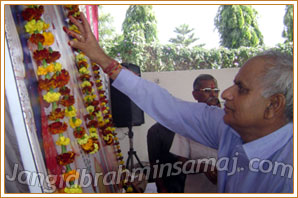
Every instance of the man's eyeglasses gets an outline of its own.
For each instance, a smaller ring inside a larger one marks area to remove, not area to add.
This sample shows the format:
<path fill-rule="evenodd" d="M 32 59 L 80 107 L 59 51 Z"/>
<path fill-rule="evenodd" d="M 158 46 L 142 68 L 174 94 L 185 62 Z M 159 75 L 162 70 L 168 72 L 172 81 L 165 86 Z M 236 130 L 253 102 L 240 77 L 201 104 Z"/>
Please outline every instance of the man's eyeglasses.
<path fill-rule="evenodd" d="M 201 91 L 207 93 L 211 93 L 211 91 L 216 92 L 214 93 L 218 93 L 221 91 L 217 88 L 206 88 L 202 89 L 198 89 L 195 91 Z"/>

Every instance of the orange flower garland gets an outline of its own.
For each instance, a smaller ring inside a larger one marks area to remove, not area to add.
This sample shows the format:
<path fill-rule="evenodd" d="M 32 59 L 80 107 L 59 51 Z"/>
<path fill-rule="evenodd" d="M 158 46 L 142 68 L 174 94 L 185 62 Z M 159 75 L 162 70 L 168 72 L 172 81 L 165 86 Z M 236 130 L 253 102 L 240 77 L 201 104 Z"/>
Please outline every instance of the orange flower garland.
<path fill-rule="evenodd" d="M 70 142 L 69 138 L 66 138 L 63 134 L 68 128 L 66 122 L 61 122 L 60 119 L 64 119 L 66 113 L 65 109 L 58 108 L 59 103 L 65 104 L 69 104 L 65 98 L 65 94 L 69 98 L 73 98 L 73 96 L 69 95 L 70 91 L 65 85 L 67 85 L 70 77 L 67 71 L 63 69 L 60 63 L 56 62 L 61 56 L 58 51 L 53 51 L 49 46 L 54 43 L 54 37 L 52 33 L 46 31 L 50 25 L 45 23 L 41 18 L 44 10 L 44 6 L 33 5 L 27 7 L 22 13 L 24 20 L 27 21 L 25 28 L 30 35 L 29 41 L 33 44 L 37 45 L 38 49 L 33 52 L 33 58 L 38 66 L 37 70 L 37 74 L 39 77 L 39 88 L 47 92 L 43 95 L 43 99 L 48 103 L 52 105 L 52 111 L 47 117 L 49 121 L 48 130 L 54 135 L 59 133 L 59 138 L 56 144 L 61 146 L 62 153 L 56 157 L 57 163 L 62 166 L 66 166 L 66 174 L 74 172 L 69 165 L 74 162 L 75 157 L 75 153 L 71 151 L 67 151 L 67 146 Z M 82 193 L 80 186 L 74 185 L 74 181 L 78 176 L 74 180 L 69 180 L 72 187 L 62 190 L 65 192 L 70 192 Z M 69 103 L 73 104 L 74 100 Z M 48 45 L 48 48 L 44 47 Z"/>
<path fill-rule="evenodd" d="M 81 128 L 75 128 L 74 134 L 78 139 L 79 137 L 78 142 L 86 153 L 93 153 L 97 152 L 99 148 L 99 144 L 98 139 L 97 130 L 93 130 L 89 128 L 93 127 L 91 128 L 97 128 L 97 126 L 96 122 L 92 122 L 94 123 L 87 123 L 87 125 L 86 125 L 89 130 L 90 135 L 87 135 L 85 130 Z M 81 56 L 81 60 L 77 55 L 76 57 L 76 64 L 78 68 L 80 75 L 80 80 L 84 82 L 81 84 L 81 88 L 82 92 L 85 96 L 84 97 L 84 102 L 92 100 L 96 97 L 92 92 L 92 87 L 93 83 L 89 81 L 90 77 L 88 68 L 89 66 L 87 60 L 84 56 Z M 67 16 L 71 15 L 75 17 L 79 16 L 79 10 L 78 6 L 68 6 L 68 5 L 64 7 L 68 10 L 68 12 Z M 91 113 L 95 110 L 97 110 L 95 108 L 90 106 L 86 106 L 87 105 L 85 102 L 86 109 L 87 112 Z M 73 29 L 76 26 L 72 26 Z"/>
<path fill-rule="evenodd" d="M 102 82 L 100 78 L 100 68 L 97 64 L 92 64 L 92 71 L 95 82 L 91 80 L 92 75 L 90 74 L 89 65 L 87 61 L 87 57 L 83 53 L 78 50 L 75 50 L 76 54 L 76 64 L 80 75 L 79 78 L 81 82 L 81 88 L 84 98 L 86 110 L 89 113 L 83 116 L 87 124 L 86 125 L 90 132 L 96 133 L 97 129 L 101 132 L 104 142 L 108 145 L 114 145 L 115 153 L 119 164 L 125 169 L 123 158 L 123 156 L 121 152 L 119 140 L 116 136 L 115 128 L 113 127 L 112 116 L 110 110 L 108 106 L 108 101 L 103 88 Z M 67 16 L 72 16 L 79 19 L 80 13 L 77 5 L 68 5 L 64 7 L 68 10 Z M 93 143 L 89 138 L 86 143 L 83 147 L 92 148 Z M 70 29 L 79 33 L 78 28 L 73 24 L 69 24 L 69 29 Z M 122 180 L 122 185 L 128 190 L 130 186 L 127 186 L 127 181 Z M 98 99 L 92 87 L 95 85 L 97 89 Z M 86 131 L 77 131 L 76 134 L 81 136 Z M 96 139 L 92 138 L 93 142 Z"/>
<path fill-rule="evenodd" d="M 123 157 L 122 152 L 120 148 L 120 144 L 118 139 L 116 136 L 115 128 L 113 127 L 112 116 L 108 106 L 108 101 L 104 91 L 102 81 L 100 77 L 100 68 L 97 64 L 93 64 L 92 68 L 93 70 L 94 78 L 96 79 L 95 84 L 97 88 L 97 91 L 99 95 L 99 100 L 101 108 L 102 106 L 103 112 L 103 119 L 101 120 L 106 120 L 101 122 L 102 123 L 100 127 L 101 130 L 104 138 L 107 143 L 113 143 L 115 147 L 117 159 L 119 162 L 119 164 L 124 165 Z M 113 138 L 113 142 L 112 141 Z"/>
<path fill-rule="evenodd" d="M 49 120 L 54 121 L 58 119 L 63 119 L 65 115 L 65 110 L 61 110 L 61 108 L 57 108 L 49 114 L 48 117 Z"/>

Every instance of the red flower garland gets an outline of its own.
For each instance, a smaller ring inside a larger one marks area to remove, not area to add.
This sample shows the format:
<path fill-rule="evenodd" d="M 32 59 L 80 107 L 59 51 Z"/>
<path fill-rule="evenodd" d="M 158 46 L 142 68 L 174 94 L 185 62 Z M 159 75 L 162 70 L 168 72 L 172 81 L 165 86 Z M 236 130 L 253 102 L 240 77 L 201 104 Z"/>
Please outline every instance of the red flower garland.
<path fill-rule="evenodd" d="M 56 158 L 59 165 L 64 166 L 65 166 L 74 162 L 75 157 L 75 153 L 71 151 L 65 153 L 63 153 L 57 156 L 57 158 Z"/>
<path fill-rule="evenodd" d="M 35 19 L 36 21 L 40 19 L 44 11 L 44 7 L 43 6 L 40 6 L 31 8 L 30 7 L 25 9 L 22 13 L 22 15 L 23 19 L 27 21 L 31 21 L 31 20 Z"/>
<path fill-rule="evenodd" d="M 63 123 L 59 121 L 57 122 L 55 122 L 51 124 L 49 124 L 49 131 L 53 134 L 57 134 L 62 133 L 66 131 L 68 126 L 67 125 L 64 121 Z"/>
<path fill-rule="evenodd" d="M 54 121 L 58 119 L 63 119 L 65 115 L 65 110 L 61 110 L 61 108 L 56 108 L 55 110 L 50 113 L 50 115 L 48 115 L 48 119 L 52 121 Z"/>
<path fill-rule="evenodd" d="M 31 42 L 37 45 L 38 45 L 39 41 L 41 43 L 43 43 L 45 39 L 43 35 L 39 33 L 34 33 L 36 34 L 32 34 L 29 39 L 30 41 Z"/>

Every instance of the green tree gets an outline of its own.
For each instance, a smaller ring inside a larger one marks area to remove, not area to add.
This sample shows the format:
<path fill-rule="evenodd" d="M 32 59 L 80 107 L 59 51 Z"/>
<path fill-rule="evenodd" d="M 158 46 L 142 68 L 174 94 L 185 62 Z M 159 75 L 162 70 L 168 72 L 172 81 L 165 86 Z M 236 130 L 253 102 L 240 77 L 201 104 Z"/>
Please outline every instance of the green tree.
<path fill-rule="evenodd" d="M 257 11 L 248 5 L 221 5 L 218 10 L 216 16 L 214 20 L 214 24 L 220 35 L 220 44 L 225 47 L 232 49 L 238 48 L 242 46 L 251 47 L 255 47 L 263 44 L 263 36 L 260 31 L 257 24 Z"/>
<path fill-rule="evenodd" d="M 123 40 L 121 46 L 119 46 L 121 51 L 121 57 L 123 61 L 133 63 L 138 65 L 144 61 L 141 55 L 144 48 L 144 43 L 152 43 L 157 41 L 157 21 L 151 5 L 131 5 L 127 10 L 125 19 L 122 25 L 123 35 Z"/>
<path fill-rule="evenodd" d="M 104 12 L 104 8 L 102 5 L 98 5 L 98 12 L 99 14 L 98 19 L 99 27 L 98 31 L 102 41 L 109 40 L 113 37 L 113 35 L 115 32 L 115 27 L 110 24 L 113 24 L 114 20 L 110 13 L 106 13 Z"/>
<path fill-rule="evenodd" d="M 175 28 L 174 32 L 178 34 L 177 35 L 176 38 L 170 38 L 169 42 L 170 42 L 180 47 L 186 47 L 190 46 L 190 45 L 195 43 L 200 38 L 196 38 L 193 32 L 194 30 L 194 28 L 190 28 L 189 25 L 185 24 L 183 24 Z M 200 47 L 204 46 L 204 44 L 201 44 Z"/>
<path fill-rule="evenodd" d="M 137 41 L 140 36 L 144 38 L 145 43 L 149 43 L 157 40 L 157 21 L 151 5 L 131 5 L 127 10 L 125 19 L 122 25 L 122 29 L 125 36 L 125 39 L 129 40 L 130 39 Z"/>
<path fill-rule="evenodd" d="M 99 21 L 98 19 L 99 25 L 98 24 L 99 39 L 99 43 L 103 48 L 108 55 L 116 58 L 116 56 L 114 52 L 116 49 L 115 50 L 115 45 L 116 45 L 123 40 L 123 37 L 121 35 L 117 34 L 114 26 L 113 25 L 114 20 L 113 15 L 112 17 L 110 13 L 105 13 L 104 8 L 104 6 L 100 5 L 98 7 L 98 11 L 99 17 L 98 15 Z"/>
<path fill-rule="evenodd" d="M 283 22 L 285 27 L 284 28 L 283 33 L 282 31 L 282 35 L 285 39 L 286 37 L 286 42 L 292 42 L 293 40 L 293 5 L 287 5 L 286 8 L 286 13 L 285 13 Z"/>

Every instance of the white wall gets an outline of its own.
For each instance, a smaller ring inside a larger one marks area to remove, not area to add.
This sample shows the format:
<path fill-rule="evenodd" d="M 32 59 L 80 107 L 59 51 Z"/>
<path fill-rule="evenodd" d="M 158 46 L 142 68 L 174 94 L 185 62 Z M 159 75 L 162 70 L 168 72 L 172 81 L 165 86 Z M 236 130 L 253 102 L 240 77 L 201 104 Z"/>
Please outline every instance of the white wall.
<path fill-rule="evenodd" d="M 161 72 L 146 72 L 141 74 L 143 78 L 156 83 L 162 87 L 166 89 L 173 95 L 184 100 L 195 102 L 192 96 L 192 85 L 195 78 L 200 74 L 211 74 L 216 78 L 218 82 L 218 86 L 221 91 L 220 94 L 225 89 L 232 85 L 235 76 L 239 69 L 237 68 L 230 68 L 232 69 L 208 70 L 197 70 L 183 71 Z M 152 126 L 155 122 L 151 117 L 145 114 L 145 124 L 137 127 L 133 127 L 134 137 L 134 149 L 136 150 L 137 154 L 141 161 L 148 162 L 147 145 L 146 137 L 148 129 Z M 118 128 L 117 131 L 120 142 L 122 152 L 125 160 L 127 159 L 127 153 L 129 149 L 129 143 L 127 135 L 128 128 Z M 220 98 L 221 102 L 224 101 Z M 136 160 L 133 161 L 136 162 Z"/>

